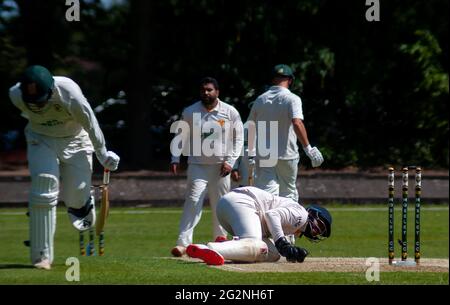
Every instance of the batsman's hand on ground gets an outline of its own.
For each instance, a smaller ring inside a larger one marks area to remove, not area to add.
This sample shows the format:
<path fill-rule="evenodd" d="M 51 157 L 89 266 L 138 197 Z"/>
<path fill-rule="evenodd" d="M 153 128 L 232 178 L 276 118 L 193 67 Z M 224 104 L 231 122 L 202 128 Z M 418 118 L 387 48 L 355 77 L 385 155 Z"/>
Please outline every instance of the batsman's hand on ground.
<path fill-rule="evenodd" d="M 306 249 L 294 246 L 288 241 L 286 237 L 280 237 L 275 243 L 275 245 L 277 249 L 281 256 L 285 257 L 287 261 L 292 262 L 298 262 L 300 263 L 304 261 L 305 257 L 309 254 L 307 250 Z"/>
<path fill-rule="evenodd" d="M 172 174 L 177 175 L 178 163 L 171 163 L 170 165 L 170 169 L 169 169 L 171 173 L 174 173 Z"/>
<path fill-rule="evenodd" d="M 113 171 L 117 170 L 120 159 L 120 157 L 115 153 L 111 151 L 106 151 L 106 149 L 96 153 L 97 157 L 99 161 L 105 169 L 107 169 L 111 171 Z"/>
<path fill-rule="evenodd" d="M 232 169 L 232 168 L 228 163 L 224 162 L 225 163 L 222 163 L 220 171 L 220 175 L 221 177 L 225 177 L 231 173 Z"/>
<path fill-rule="evenodd" d="M 320 151 L 319 151 L 317 147 L 312 147 L 309 145 L 303 148 L 306 154 L 310 159 L 313 167 L 317 167 L 321 165 L 322 164 L 324 160 L 322 155 Z"/>

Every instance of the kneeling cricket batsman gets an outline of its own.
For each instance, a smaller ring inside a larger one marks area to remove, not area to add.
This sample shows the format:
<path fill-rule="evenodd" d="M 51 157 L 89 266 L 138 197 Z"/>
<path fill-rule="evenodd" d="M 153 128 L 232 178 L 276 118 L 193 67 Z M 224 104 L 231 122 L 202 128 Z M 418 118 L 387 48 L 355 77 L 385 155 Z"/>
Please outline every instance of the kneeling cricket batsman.
<path fill-rule="evenodd" d="M 331 228 L 332 218 L 328 210 L 319 206 L 312 206 L 305 208 L 290 198 L 274 196 L 270 193 L 255 187 L 241 187 L 233 190 L 221 198 L 217 206 L 217 216 L 221 224 L 228 233 L 234 236 L 233 240 L 221 242 L 211 242 L 206 245 L 194 244 L 189 245 L 186 250 L 190 257 L 199 258 L 210 265 L 222 265 L 227 260 L 239 262 L 274 262 L 279 260 L 282 255 L 288 262 L 303 262 L 308 254 L 307 250 L 291 244 L 286 237 L 287 235 L 304 236 L 312 242 L 317 242 L 328 238 L 331 234 Z"/>

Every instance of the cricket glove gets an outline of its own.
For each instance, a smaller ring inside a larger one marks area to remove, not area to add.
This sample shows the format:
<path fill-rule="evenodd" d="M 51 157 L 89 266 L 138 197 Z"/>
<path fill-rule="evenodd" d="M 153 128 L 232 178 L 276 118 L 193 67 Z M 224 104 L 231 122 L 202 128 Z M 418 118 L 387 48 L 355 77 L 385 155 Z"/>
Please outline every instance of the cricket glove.
<path fill-rule="evenodd" d="M 303 262 L 306 257 L 309 253 L 306 249 L 294 246 L 288 241 L 286 237 L 280 237 L 275 243 L 275 245 L 277 249 L 281 256 L 285 257 L 288 262 L 299 262 L 299 263 Z"/>
<path fill-rule="evenodd" d="M 111 151 L 106 151 L 106 148 L 101 151 L 96 153 L 97 157 L 99 161 L 105 169 L 107 169 L 111 171 L 113 171 L 117 170 L 120 159 L 120 157 L 115 153 Z"/>
<path fill-rule="evenodd" d="M 310 159 L 313 167 L 317 167 L 321 165 L 323 163 L 324 159 L 321 153 L 318 149 L 317 147 L 311 147 L 311 145 L 306 146 L 308 147 L 304 147 L 304 150 L 306 154 Z"/>

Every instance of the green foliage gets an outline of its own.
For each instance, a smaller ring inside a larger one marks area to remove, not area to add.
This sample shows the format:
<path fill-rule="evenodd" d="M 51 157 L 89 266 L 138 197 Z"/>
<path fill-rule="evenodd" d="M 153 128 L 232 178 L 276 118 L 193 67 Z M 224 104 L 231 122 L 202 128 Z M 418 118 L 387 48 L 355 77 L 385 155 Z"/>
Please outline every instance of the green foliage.
<path fill-rule="evenodd" d="M 141 158 L 133 157 L 132 150 L 141 151 L 147 145 L 153 158 L 168 159 L 170 138 L 168 128 L 173 119 L 187 106 L 198 98 L 197 81 L 206 74 L 216 77 L 221 85 L 221 99 L 236 106 L 244 120 L 249 112 L 249 104 L 269 85 L 271 68 L 276 64 L 285 63 L 296 69 L 296 81 L 291 89 L 302 98 L 305 121 L 311 142 L 325 152 L 328 167 L 360 166 L 364 167 L 414 163 L 429 167 L 449 167 L 449 148 L 448 99 L 449 93 L 448 58 L 448 1 L 440 0 L 402 2 L 394 0 L 381 4 L 381 22 L 367 22 L 364 17 L 366 7 L 362 1 L 255 1 L 251 0 L 155 1 L 151 2 L 132 0 L 107 8 L 96 1 L 81 1 L 81 21 L 69 23 L 62 18 L 66 6 L 46 1 L 44 8 L 46 23 L 35 22 L 40 38 L 52 42 L 33 49 L 35 37 L 27 37 L 25 25 L 28 18 L 19 11 L 6 18 L 0 12 L 0 91 L 0 110 L 14 112 L 8 104 L 7 90 L 17 79 L 19 73 L 31 59 L 43 57 L 56 73 L 70 76 L 76 80 L 94 107 L 124 89 L 129 100 L 128 107 L 99 117 L 100 122 L 111 127 L 106 133 L 125 163 Z M 21 127 L 23 120 L 2 120 L 0 131 Z M 113 125 L 119 120 L 124 121 L 124 130 L 115 132 Z M 17 0 L 19 7 L 33 6 L 33 2 Z"/>
<path fill-rule="evenodd" d="M 411 45 L 405 44 L 400 45 L 400 51 L 406 54 L 410 55 L 413 64 L 417 66 L 422 75 L 422 78 L 414 90 L 416 92 L 424 91 L 430 93 L 432 97 L 438 97 L 449 93 L 449 80 L 448 73 L 443 70 L 438 60 L 442 53 L 439 43 L 435 37 L 427 30 L 418 30 L 414 33 L 418 40 Z"/>

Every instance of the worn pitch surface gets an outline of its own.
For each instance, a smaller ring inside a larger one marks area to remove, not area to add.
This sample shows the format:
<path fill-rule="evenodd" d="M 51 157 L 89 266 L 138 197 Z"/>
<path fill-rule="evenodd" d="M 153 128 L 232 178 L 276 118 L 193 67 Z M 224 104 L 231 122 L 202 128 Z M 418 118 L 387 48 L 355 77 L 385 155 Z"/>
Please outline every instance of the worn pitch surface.
<path fill-rule="evenodd" d="M 302 263 L 289 263 L 283 257 L 277 263 L 235 263 L 227 262 L 221 266 L 212 266 L 212 267 L 228 271 L 243 272 L 364 272 L 370 267 L 374 267 L 374 258 L 352 257 L 319 257 L 315 258 L 308 258 Z M 422 258 L 419 265 L 415 266 L 399 266 L 389 265 L 387 258 L 377 258 L 381 272 L 396 272 L 400 271 L 417 272 L 449 272 L 449 259 Z M 187 257 L 181 259 L 193 262 L 204 263 L 200 260 Z"/>

